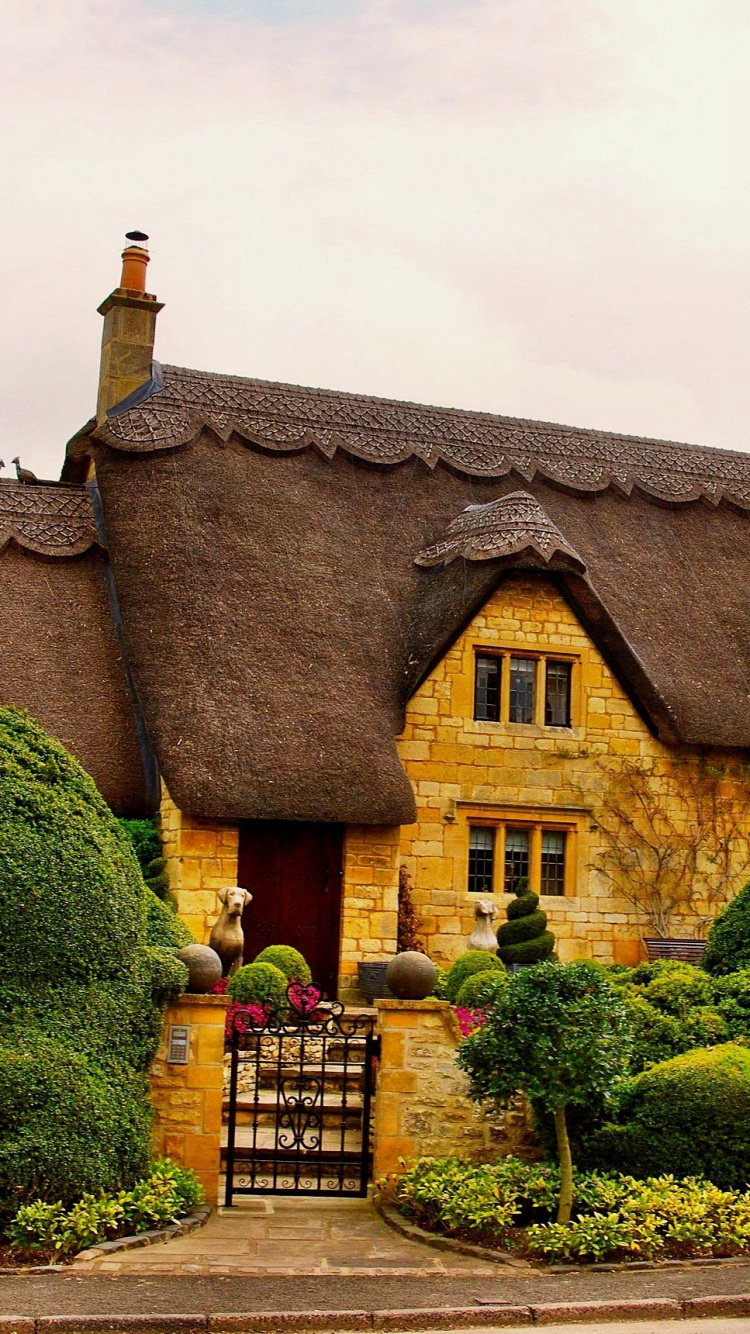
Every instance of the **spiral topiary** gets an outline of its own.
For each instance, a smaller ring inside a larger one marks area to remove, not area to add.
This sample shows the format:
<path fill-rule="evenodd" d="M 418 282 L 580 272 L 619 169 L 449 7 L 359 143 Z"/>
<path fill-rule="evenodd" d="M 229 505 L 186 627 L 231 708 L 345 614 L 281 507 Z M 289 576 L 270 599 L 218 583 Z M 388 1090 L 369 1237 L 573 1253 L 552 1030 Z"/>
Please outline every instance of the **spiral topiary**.
<path fill-rule="evenodd" d="M 256 962 L 239 969 L 232 978 L 227 988 L 227 993 L 232 1000 L 244 1005 L 254 1004 L 269 1005 L 275 1015 L 283 1013 L 287 1005 L 287 979 L 281 970 L 269 962 Z"/>
<path fill-rule="evenodd" d="M 464 982 L 471 976 L 478 973 L 491 971 L 503 973 L 505 969 L 499 958 L 485 950 L 470 950 L 458 958 L 452 965 L 447 975 L 445 986 L 445 997 L 451 1004 L 455 1004 L 460 990 Z"/>
<path fill-rule="evenodd" d="M 499 957 L 506 964 L 532 965 L 548 959 L 554 951 L 555 936 L 547 930 L 547 915 L 538 908 L 539 896 L 529 890 L 526 878 L 520 880 L 514 892 L 517 897 L 508 905 L 507 912 L 508 921 L 499 928 L 497 933 Z"/>
<path fill-rule="evenodd" d="M 267 963 L 273 965 L 283 973 L 288 982 L 297 981 L 306 986 L 310 984 L 312 980 L 311 971 L 302 954 L 293 947 L 284 945 L 275 945 L 267 947 L 258 954 L 253 963 Z"/>

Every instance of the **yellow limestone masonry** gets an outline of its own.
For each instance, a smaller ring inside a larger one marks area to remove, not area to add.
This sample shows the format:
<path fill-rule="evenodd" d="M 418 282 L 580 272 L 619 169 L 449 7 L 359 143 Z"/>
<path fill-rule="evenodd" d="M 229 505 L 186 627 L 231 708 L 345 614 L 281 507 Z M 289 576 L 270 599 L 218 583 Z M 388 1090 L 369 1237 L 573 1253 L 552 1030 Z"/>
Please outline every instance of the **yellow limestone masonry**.
<path fill-rule="evenodd" d="M 552 581 L 515 575 L 502 583 L 409 702 L 398 750 L 416 792 L 417 824 L 399 829 L 349 830 L 344 883 L 342 988 L 351 987 L 357 959 L 387 957 L 395 950 L 394 908 L 400 863 L 409 870 L 424 945 L 437 964 L 447 965 L 464 951 L 474 923 L 474 897 L 467 890 L 469 825 L 534 820 L 557 823 L 567 831 L 565 895 L 541 899 L 563 961 L 582 956 L 631 964 L 641 956 L 641 936 L 650 932 L 634 907 L 618 896 L 592 864 L 600 844 L 597 821 L 606 779 L 601 769 L 602 757 L 616 765 L 622 756 L 672 767 L 676 752 L 655 740 Z M 547 728 L 538 714 L 536 724 L 488 723 L 473 719 L 475 654 L 481 649 L 558 656 L 571 660 L 572 728 Z M 698 935 L 696 918 L 674 917 L 675 935 Z M 684 766 L 697 768 L 698 753 L 684 746 L 678 751 Z M 498 893 L 494 898 L 503 921 L 508 897 Z M 722 764 L 728 756 L 716 751 L 710 758 Z"/>
<path fill-rule="evenodd" d="M 239 833 L 239 826 L 215 820 L 195 819 L 180 811 L 162 784 L 161 827 L 171 891 L 174 895 L 179 914 L 199 942 L 207 943 L 211 927 L 219 916 L 218 888 L 237 884 Z"/>

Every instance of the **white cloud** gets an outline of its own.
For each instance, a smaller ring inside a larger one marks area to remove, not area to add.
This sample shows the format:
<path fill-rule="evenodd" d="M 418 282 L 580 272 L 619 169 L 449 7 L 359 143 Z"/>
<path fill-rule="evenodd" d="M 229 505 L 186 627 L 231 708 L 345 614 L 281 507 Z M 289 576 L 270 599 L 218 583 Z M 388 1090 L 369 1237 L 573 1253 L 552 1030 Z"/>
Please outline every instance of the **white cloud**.
<path fill-rule="evenodd" d="M 152 235 L 151 287 L 167 305 L 159 318 L 157 356 L 193 366 L 747 448 L 748 173 L 744 154 L 750 14 L 739 0 L 366 0 L 288 25 L 249 16 L 238 3 L 209 10 L 129 0 L 6 0 L 0 91 L 7 226 L 2 258 L 5 311 L 1 453 L 11 447 L 42 474 L 56 475 L 64 441 L 93 407 L 100 332 L 96 306 L 117 281 L 121 234 L 136 225 Z"/>

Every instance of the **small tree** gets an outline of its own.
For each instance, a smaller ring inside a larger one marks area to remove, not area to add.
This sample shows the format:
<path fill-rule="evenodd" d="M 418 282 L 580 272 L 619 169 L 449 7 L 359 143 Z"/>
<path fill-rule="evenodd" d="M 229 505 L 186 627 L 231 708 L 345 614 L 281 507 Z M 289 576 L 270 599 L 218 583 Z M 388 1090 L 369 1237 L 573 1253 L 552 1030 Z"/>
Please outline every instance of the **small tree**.
<path fill-rule="evenodd" d="M 603 972 L 585 960 L 565 965 L 549 961 L 525 969 L 509 978 L 507 986 L 495 993 L 486 1023 L 475 1031 L 459 1046 L 458 1065 L 469 1075 L 471 1096 L 478 1102 L 490 1101 L 503 1107 L 518 1091 L 525 1094 L 553 1116 L 561 1171 L 561 1187 L 557 1222 L 569 1222 L 573 1197 L 573 1168 L 566 1119 L 566 1106 L 583 1106 L 609 1093 L 617 1082 L 627 1075 L 630 1033 L 626 1009 Z"/>
<path fill-rule="evenodd" d="M 419 920 L 413 903 L 412 890 L 409 874 L 406 866 L 402 865 L 399 870 L 398 911 L 397 926 L 397 953 L 412 951 L 425 953 L 424 947 L 419 935 Z"/>

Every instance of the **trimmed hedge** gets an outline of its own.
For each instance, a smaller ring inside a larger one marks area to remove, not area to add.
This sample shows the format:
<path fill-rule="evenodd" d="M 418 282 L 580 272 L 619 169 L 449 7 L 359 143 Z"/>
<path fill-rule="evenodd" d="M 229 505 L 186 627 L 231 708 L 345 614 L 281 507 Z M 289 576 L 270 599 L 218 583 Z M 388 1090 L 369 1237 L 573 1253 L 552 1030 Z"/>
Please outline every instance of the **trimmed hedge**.
<path fill-rule="evenodd" d="M 616 1099 L 616 1118 L 583 1141 L 583 1166 L 624 1171 L 643 1177 L 666 1173 L 682 1176 L 704 1176 L 725 1189 L 745 1189 L 750 1178 L 750 1050 L 731 1043 L 708 1049 L 698 1049 L 652 1067 L 624 1085 Z"/>
<path fill-rule="evenodd" d="M 528 889 L 527 881 L 521 880 L 515 892 L 516 898 L 510 902 L 506 910 L 508 921 L 497 930 L 498 954 L 504 964 L 530 965 L 547 960 L 553 953 L 555 942 L 554 935 L 547 930 L 547 915 L 538 909 L 539 897 Z"/>
<path fill-rule="evenodd" d="M 312 975 L 309 966 L 301 953 L 293 947 L 284 945 L 276 945 L 267 947 L 261 951 L 253 962 L 258 963 L 268 963 L 279 969 L 284 975 L 288 982 L 297 981 L 306 986 L 312 982 Z"/>
<path fill-rule="evenodd" d="M 159 1043 L 164 1004 L 184 988 L 188 972 L 174 955 L 173 915 L 146 890 L 130 840 L 78 763 L 27 716 L 11 709 L 0 709 L 0 1215 L 34 1197 L 70 1202 L 88 1189 L 128 1187 L 144 1171 L 148 1161 L 151 1115 L 146 1074 Z"/>
<path fill-rule="evenodd" d="M 445 984 L 445 997 L 451 1004 L 455 1004 L 462 986 L 469 977 L 475 974 L 484 972 L 505 973 L 504 965 L 497 956 L 484 950 L 471 950 L 463 954 L 453 963 L 448 972 Z"/>
<path fill-rule="evenodd" d="M 270 1006 L 273 1014 L 279 1014 L 287 1008 L 287 979 L 280 969 L 270 963 L 256 961 L 239 969 L 231 979 L 226 991 L 231 999 L 242 1005 L 257 1004 Z"/>
<path fill-rule="evenodd" d="M 702 968 L 708 973 L 716 975 L 728 974 L 740 969 L 750 968 L 750 880 L 714 921 L 708 933 L 706 948 L 701 963 Z"/>
<path fill-rule="evenodd" d="M 456 999 L 456 1005 L 470 1010 L 481 1009 L 492 1001 L 492 997 L 498 989 L 507 985 L 507 974 L 499 972 L 495 969 L 481 971 L 473 974 L 466 979 L 461 986 Z"/>

